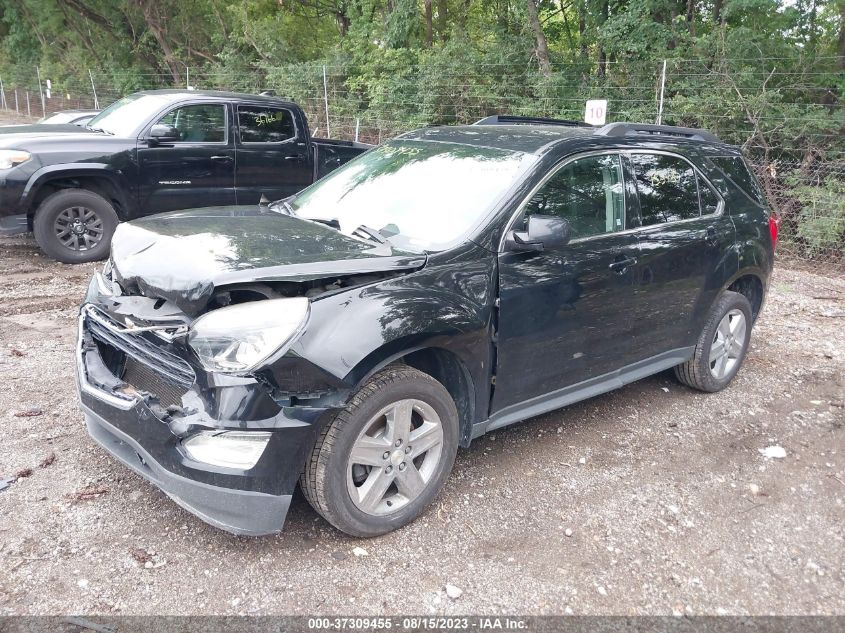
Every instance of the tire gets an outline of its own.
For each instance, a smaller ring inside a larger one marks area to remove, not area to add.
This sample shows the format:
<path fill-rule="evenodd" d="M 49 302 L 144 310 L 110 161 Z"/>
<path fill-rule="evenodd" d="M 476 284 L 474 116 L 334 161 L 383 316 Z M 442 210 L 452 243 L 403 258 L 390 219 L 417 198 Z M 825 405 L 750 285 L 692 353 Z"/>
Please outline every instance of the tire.
<path fill-rule="evenodd" d="M 300 482 L 304 495 L 315 510 L 337 529 L 355 537 L 371 537 L 387 533 L 410 523 L 425 510 L 442 489 L 452 468 L 457 450 L 459 431 L 458 412 L 447 390 L 431 376 L 404 365 L 392 365 L 373 376 L 322 431 L 306 463 Z M 401 419 L 411 420 L 410 433 L 402 437 L 401 424 L 396 423 L 397 432 L 389 436 L 388 419 Z M 419 450 L 436 439 L 436 418 L 442 432 L 439 448 L 434 446 L 417 455 Z M 352 449 L 357 457 L 370 463 L 353 462 Z"/>
<path fill-rule="evenodd" d="M 61 262 L 72 264 L 96 261 L 106 258 L 109 254 L 111 239 L 119 221 L 118 217 L 112 205 L 103 197 L 89 190 L 73 188 L 60 190 L 47 197 L 36 210 L 33 226 L 35 238 L 42 250 L 50 257 Z"/>
<path fill-rule="evenodd" d="M 751 305 L 744 295 L 731 291 L 725 291 L 715 303 L 695 347 L 694 355 L 690 360 L 675 367 L 675 374 L 680 382 L 695 389 L 706 392 L 715 392 L 725 388 L 732 380 L 741 366 L 748 351 L 753 323 Z M 730 337 L 726 339 L 726 332 L 730 332 Z"/>

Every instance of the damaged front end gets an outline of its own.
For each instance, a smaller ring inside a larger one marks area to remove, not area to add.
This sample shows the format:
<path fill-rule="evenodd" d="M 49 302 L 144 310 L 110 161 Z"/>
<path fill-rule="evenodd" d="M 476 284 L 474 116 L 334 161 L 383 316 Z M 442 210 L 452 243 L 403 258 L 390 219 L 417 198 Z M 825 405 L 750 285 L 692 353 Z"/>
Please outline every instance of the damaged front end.
<path fill-rule="evenodd" d="M 120 326 L 99 309 L 87 304 L 80 314 L 77 360 L 80 397 L 90 435 L 123 463 L 158 486 L 182 506 L 213 525 L 237 534 L 258 535 L 280 531 L 308 447 L 312 444 L 322 416 L 330 410 L 326 407 L 287 407 L 272 400 L 265 388 L 253 378 L 209 375 L 178 354 L 167 351 L 150 339 L 158 330 L 135 332 Z"/>
<path fill-rule="evenodd" d="M 194 320 L 168 301 L 136 295 L 124 295 L 108 269 L 95 275 L 79 316 L 77 358 L 79 394 L 89 432 L 95 440 L 126 465 L 158 486 L 178 503 L 211 524 L 237 534 L 258 535 L 280 531 L 306 456 L 324 421 L 342 401 L 347 387 L 303 359 L 285 359 L 286 373 L 296 380 L 280 383 L 272 369 L 238 372 L 214 371 L 203 363 L 215 362 L 213 353 L 203 359 L 189 342 L 203 316 L 207 318 L 239 304 L 231 301 L 245 298 L 244 290 L 219 292 L 210 309 Z M 219 362 L 237 362 L 238 355 L 217 354 Z"/>
<path fill-rule="evenodd" d="M 287 508 L 306 459 L 324 423 L 344 404 L 354 385 L 343 383 L 344 377 L 324 369 L 291 348 L 308 328 L 312 304 L 329 297 L 396 277 L 424 266 L 426 256 L 396 252 L 386 245 L 373 246 L 342 235 L 329 227 L 254 210 L 219 208 L 159 215 L 119 226 L 112 242 L 112 258 L 101 273 L 95 274 L 80 312 L 77 355 L 79 394 L 90 435 L 117 458 L 162 489 L 178 503 L 211 524 L 234 533 L 256 535 L 281 531 Z"/>

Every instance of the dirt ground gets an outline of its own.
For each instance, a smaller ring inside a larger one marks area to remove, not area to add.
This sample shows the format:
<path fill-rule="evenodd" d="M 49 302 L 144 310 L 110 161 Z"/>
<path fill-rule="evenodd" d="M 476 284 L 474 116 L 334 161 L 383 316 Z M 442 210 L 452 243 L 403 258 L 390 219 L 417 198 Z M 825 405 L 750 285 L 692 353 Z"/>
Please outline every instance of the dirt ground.
<path fill-rule="evenodd" d="M 68 266 L 46 260 L 29 237 L 0 239 L 0 477 L 17 478 L 0 496 L 0 614 L 402 614 L 406 613 L 629 614 L 844 614 L 845 604 L 845 280 L 778 267 L 765 310 L 753 333 L 753 348 L 735 383 L 723 393 L 708 396 L 682 387 L 667 373 L 484 437 L 460 453 L 445 492 L 414 525 L 374 540 L 356 540 L 338 533 L 315 514 L 301 497 L 295 498 L 284 532 L 277 537 L 238 538 L 205 525 L 111 458 L 88 438 L 77 406 L 73 375 L 75 312 L 94 265 Z M 767 447 L 783 447 L 785 458 L 765 457 Z M 462 595 L 447 597 L 445 584 L 457 586 Z"/>

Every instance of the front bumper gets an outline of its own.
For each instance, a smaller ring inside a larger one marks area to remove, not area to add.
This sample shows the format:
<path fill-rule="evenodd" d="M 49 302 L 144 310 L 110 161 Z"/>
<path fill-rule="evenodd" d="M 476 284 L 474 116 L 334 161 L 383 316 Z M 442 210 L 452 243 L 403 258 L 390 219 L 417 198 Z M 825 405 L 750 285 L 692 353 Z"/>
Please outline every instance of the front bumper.
<path fill-rule="evenodd" d="M 168 471 L 137 441 L 92 411 L 86 409 L 85 418 L 88 432 L 95 441 L 126 466 L 158 487 L 179 505 L 209 524 L 235 534 L 254 536 L 276 533 L 282 529 L 292 495 L 275 495 L 246 490 L 240 490 L 209 485 Z"/>
<path fill-rule="evenodd" d="M 27 214 L 12 215 L 0 217 L 0 236 L 6 237 L 25 233 L 29 231 L 28 219 Z"/>
<path fill-rule="evenodd" d="M 325 419 L 330 413 L 329 408 L 280 406 L 269 399 L 263 386 L 249 379 L 240 379 L 213 386 L 202 375 L 182 397 L 183 407 L 162 408 L 155 395 L 128 386 L 108 368 L 86 322 L 86 312 L 83 308 L 79 322 L 77 353 L 77 377 L 80 401 L 89 433 L 94 440 L 125 465 L 158 487 L 180 505 L 211 525 L 236 534 L 253 536 L 276 533 L 282 529 L 293 491 L 310 450 Z M 209 430 L 266 431 L 272 435 L 257 464 L 248 470 L 218 466 L 193 460 L 183 448 L 182 441 L 198 432 Z M 220 406 L 225 402 L 238 403 L 233 407 Z"/>

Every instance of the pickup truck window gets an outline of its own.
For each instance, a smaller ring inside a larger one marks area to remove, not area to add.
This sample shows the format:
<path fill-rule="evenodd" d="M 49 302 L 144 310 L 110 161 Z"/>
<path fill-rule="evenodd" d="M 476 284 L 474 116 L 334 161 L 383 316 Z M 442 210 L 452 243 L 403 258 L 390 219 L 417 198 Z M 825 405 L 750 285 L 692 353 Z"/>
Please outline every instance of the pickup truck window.
<path fill-rule="evenodd" d="M 175 128 L 180 133 L 180 142 L 197 143 L 226 143 L 226 111 L 224 105 L 208 104 L 197 104 L 178 107 L 164 115 L 157 123 Z"/>
<path fill-rule="evenodd" d="M 137 93 L 125 97 L 115 102 L 95 117 L 87 124 L 90 128 L 99 129 L 116 136 L 125 138 L 132 136 L 142 123 L 146 121 L 165 106 L 171 102 L 167 95 L 161 94 Z"/>
<path fill-rule="evenodd" d="M 440 142 L 398 141 L 383 144 L 333 172 L 298 195 L 288 205 L 296 216 L 337 225 L 344 234 L 351 235 L 362 225 L 374 228 L 398 247 L 414 251 L 442 251 L 463 237 L 489 213 L 494 204 L 512 185 L 520 172 L 536 162 L 534 155 L 498 149 Z"/>
<path fill-rule="evenodd" d="M 238 106 L 238 123 L 241 143 L 276 143 L 286 141 L 296 137 L 296 128 L 293 115 L 288 109 L 251 106 Z"/>

